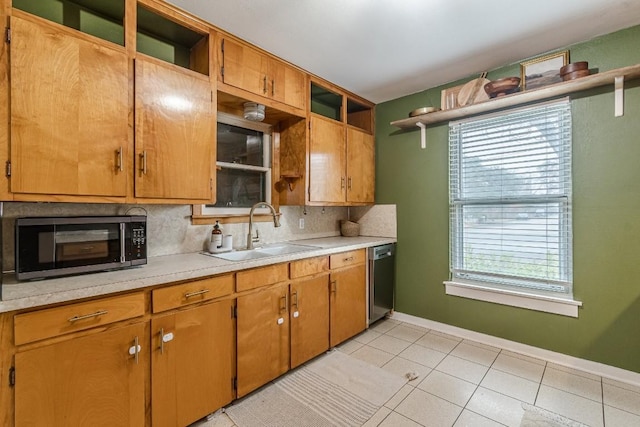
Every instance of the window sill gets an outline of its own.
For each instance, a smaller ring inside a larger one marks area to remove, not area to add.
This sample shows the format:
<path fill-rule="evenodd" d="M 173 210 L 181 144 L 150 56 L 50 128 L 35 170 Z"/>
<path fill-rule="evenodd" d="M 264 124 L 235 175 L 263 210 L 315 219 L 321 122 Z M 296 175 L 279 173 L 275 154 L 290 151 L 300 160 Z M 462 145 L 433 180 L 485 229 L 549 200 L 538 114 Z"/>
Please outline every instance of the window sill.
<path fill-rule="evenodd" d="M 468 283 L 457 281 L 445 281 L 445 294 L 450 295 L 468 298 L 483 301 L 540 311 L 578 318 L 578 308 L 582 306 L 582 302 L 571 299 L 554 296 L 549 296 L 533 294 L 522 291 L 492 288 L 476 283 Z"/>

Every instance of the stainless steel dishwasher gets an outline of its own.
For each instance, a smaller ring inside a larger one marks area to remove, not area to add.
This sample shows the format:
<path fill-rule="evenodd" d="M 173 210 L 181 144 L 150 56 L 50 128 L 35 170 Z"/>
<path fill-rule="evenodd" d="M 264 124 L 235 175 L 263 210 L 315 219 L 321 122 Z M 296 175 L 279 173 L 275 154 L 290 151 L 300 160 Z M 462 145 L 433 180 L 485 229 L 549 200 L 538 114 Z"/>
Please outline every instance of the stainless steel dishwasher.
<path fill-rule="evenodd" d="M 394 305 L 395 275 L 395 259 L 396 243 L 372 247 L 368 249 L 369 269 L 369 324 L 370 324 L 382 318 L 393 309 Z"/>

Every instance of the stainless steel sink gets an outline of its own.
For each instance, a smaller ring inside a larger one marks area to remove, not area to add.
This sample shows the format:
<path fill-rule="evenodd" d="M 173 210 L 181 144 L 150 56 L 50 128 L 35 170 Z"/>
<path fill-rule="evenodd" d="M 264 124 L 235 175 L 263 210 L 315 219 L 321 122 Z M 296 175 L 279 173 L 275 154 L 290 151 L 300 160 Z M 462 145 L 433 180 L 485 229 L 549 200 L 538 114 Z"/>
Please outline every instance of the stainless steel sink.
<path fill-rule="evenodd" d="M 318 247 L 285 243 L 275 244 L 249 250 L 243 250 L 216 254 L 208 253 L 206 255 L 232 261 L 245 261 L 281 255 L 290 254 L 318 249 Z"/>

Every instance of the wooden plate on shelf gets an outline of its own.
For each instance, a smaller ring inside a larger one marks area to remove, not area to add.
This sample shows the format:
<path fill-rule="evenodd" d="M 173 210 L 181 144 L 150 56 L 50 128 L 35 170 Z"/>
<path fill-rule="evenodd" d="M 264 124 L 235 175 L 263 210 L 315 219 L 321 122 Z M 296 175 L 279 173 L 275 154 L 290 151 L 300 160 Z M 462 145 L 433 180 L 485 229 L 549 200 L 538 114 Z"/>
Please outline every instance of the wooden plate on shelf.
<path fill-rule="evenodd" d="M 490 80 L 483 77 L 479 77 L 470 81 L 463 85 L 461 89 L 458 94 L 458 105 L 463 106 L 485 101 L 489 99 L 489 97 L 483 89 L 485 84 L 490 83 Z"/>

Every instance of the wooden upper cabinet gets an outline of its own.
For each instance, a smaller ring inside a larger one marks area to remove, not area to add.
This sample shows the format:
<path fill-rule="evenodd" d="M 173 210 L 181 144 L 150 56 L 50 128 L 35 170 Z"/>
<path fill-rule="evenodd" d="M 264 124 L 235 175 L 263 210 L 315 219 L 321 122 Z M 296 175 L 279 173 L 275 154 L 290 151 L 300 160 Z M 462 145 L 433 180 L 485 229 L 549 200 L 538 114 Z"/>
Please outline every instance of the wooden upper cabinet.
<path fill-rule="evenodd" d="M 11 132 L 11 192 L 17 193 L 120 197 L 126 196 L 132 143 L 129 139 L 129 99 L 128 60 L 124 49 L 57 24 L 49 22 L 14 9 L 10 22 L 12 34 L 10 46 Z"/>
<path fill-rule="evenodd" d="M 218 41 L 218 55 L 219 67 L 218 80 L 223 83 L 284 104 L 300 109 L 305 108 L 305 73 L 277 59 L 267 55 L 250 46 L 227 37 L 221 36 Z"/>
<path fill-rule="evenodd" d="M 215 114 L 211 84 L 207 76 L 150 58 L 143 58 L 139 54 L 135 62 L 136 161 L 135 180 L 135 197 L 160 198 L 212 201 L 215 187 L 213 169 L 215 162 Z"/>
<path fill-rule="evenodd" d="M 264 70 L 267 66 L 266 62 L 267 58 L 255 49 L 228 38 L 219 38 L 219 45 L 220 49 L 219 54 L 220 70 L 218 79 L 222 82 L 250 92 L 265 96 L 267 92 Z"/>
<path fill-rule="evenodd" d="M 347 202 L 362 203 L 374 203 L 375 183 L 375 153 L 374 138 L 371 134 L 349 127 L 347 127 Z"/>
<path fill-rule="evenodd" d="M 309 166 L 309 202 L 332 202 L 339 203 L 345 201 L 347 178 L 345 174 L 345 128 L 342 123 L 316 116 L 311 116 L 310 121 L 311 129 L 310 133 Z"/>
<path fill-rule="evenodd" d="M 271 78 L 270 85 L 271 95 L 274 100 L 302 109 L 305 107 L 305 77 L 304 73 L 281 61 L 274 59 L 269 59 L 269 77 Z"/>

